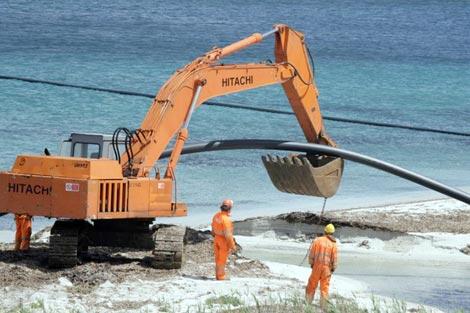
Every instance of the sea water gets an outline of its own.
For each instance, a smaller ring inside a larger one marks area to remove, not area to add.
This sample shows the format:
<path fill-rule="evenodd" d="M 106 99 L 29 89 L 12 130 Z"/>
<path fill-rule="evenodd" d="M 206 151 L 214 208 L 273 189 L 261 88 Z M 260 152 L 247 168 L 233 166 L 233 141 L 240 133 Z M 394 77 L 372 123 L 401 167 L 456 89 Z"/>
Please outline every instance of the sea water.
<path fill-rule="evenodd" d="M 256 32 L 269 31 L 274 23 L 284 23 L 304 32 L 315 62 L 315 79 L 320 92 L 319 101 L 324 115 L 436 128 L 470 133 L 470 3 L 461 1 L 176 1 L 74 1 L 0 1 L 0 75 L 18 76 L 155 94 L 174 71 L 215 46 L 224 46 Z M 138 128 L 151 102 L 150 99 L 0 79 L 0 168 L 9 169 L 18 153 L 42 153 L 45 146 L 56 154 L 58 142 L 73 132 L 111 133 L 118 127 Z M 180 221 L 191 224 L 207 223 L 222 198 L 234 198 L 235 204 L 234 218 L 298 210 L 319 211 L 322 199 L 280 193 L 272 186 L 260 160 L 261 151 L 228 151 L 182 157 L 177 169 L 177 199 L 189 204 L 189 217 Z M 459 188 L 470 187 L 470 137 L 463 137 L 325 121 L 326 131 L 341 147 L 382 159 Z M 195 112 L 189 126 L 191 143 L 220 139 L 257 138 L 305 141 L 301 129 L 293 116 L 203 106 Z M 383 172 L 347 161 L 344 176 L 337 195 L 327 203 L 327 210 L 367 205 L 440 197 L 437 193 Z M 290 108 L 280 85 L 214 99 L 223 102 L 286 110 Z M 274 59 L 272 38 L 226 59 L 225 63 L 256 62 Z M 156 165 L 164 168 L 164 161 Z"/>
<path fill-rule="evenodd" d="M 288 24 L 305 33 L 307 42 L 314 56 L 316 80 L 320 93 L 319 101 L 324 115 L 470 132 L 470 4 L 466 2 L 420 1 L 407 2 L 327 1 L 266 2 L 248 1 L 242 3 L 213 1 L 176 3 L 145 1 L 136 4 L 126 1 L 90 1 L 85 4 L 74 1 L 57 1 L 11 2 L 0 2 L 0 75 L 22 76 L 70 83 L 155 93 L 175 70 L 217 45 L 223 46 L 256 32 L 266 32 L 276 23 Z M 20 82 L 1 80 L 0 85 L 0 168 L 9 168 L 18 153 L 41 153 L 46 146 L 56 153 L 57 143 L 72 132 L 112 133 L 116 127 L 138 128 L 151 102 L 150 99 Z M 189 203 L 192 214 L 213 209 L 223 197 L 235 198 L 237 210 L 263 213 L 274 208 L 291 209 L 319 209 L 321 199 L 279 193 L 272 185 L 260 161 L 261 151 L 231 151 L 183 157 L 177 170 L 178 198 Z M 341 147 L 391 162 L 456 187 L 470 186 L 470 138 L 325 121 L 327 132 Z M 306 141 L 294 117 L 225 108 L 203 107 L 194 114 L 189 126 L 191 143 L 218 139 L 259 138 Z M 412 199 L 421 193 L 437 198 L 439 194 L 377 170 L 347 162 L 343 181 L 337 196 L 327 203 L 329 208 Z M 218 98 L 222 102 L 248 104 L 258 107 L 290 110 L 289 105 L 280 85 Z M 273 37 L 228 59 L 226 63 L 273 60 Z"/>

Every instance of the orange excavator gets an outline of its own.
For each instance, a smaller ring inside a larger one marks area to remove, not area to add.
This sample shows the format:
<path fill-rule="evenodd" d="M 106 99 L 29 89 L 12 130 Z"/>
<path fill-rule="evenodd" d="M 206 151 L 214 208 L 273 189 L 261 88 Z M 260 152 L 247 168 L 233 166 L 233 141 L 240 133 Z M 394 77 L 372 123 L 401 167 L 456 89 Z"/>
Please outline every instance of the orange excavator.
<path fill-rule="evenodd" d="M 186 204 L 175 202 L 175 171 L 188 134 L 188 128 L 192 114 L 204 101 L 214 97 L 275 84 L 282 84 L 284 91 L 308 142 L 334 146 L 334 142 L 327 136 L 322 121 L 309 51 L 303 34 L 285 25 L 275 25 L 272 30 L 264 34 L 256 33 L 242 40 L 222 48 L 215 48 L 174 73 L 158 92 L 140 128 L 131 132 L 128 128 L 118 128 L 112 136 L 93 134 L 73 134 L 63 143 L 60 155 L 19 155 L 10 171 L 0 173 L 0 213 L 25 213 L 30 215 L 57 218 L 51 230 L 49 253 L 49 266 L 54 267 L 66 267 L 76 265 L 80 257 L 87 252 L 88 246 L 128 246 L 145 249 L 153 249 L 153 265 L 158 268 L 180 268 L 182 263 L 184 228 L 173 226 L 148 227 L 157 217 L 185 216 L 187 212 Z M 343 159 L 319 155 L 292 155 L 287 157 L 264 156 L 262 160 L 274 185 L 282 192 L 327 197 L 334 195 L 339 185 L 343 169 Z M 259 42 L 269 35 L 275 35 L 275 63 L 221 64 L 221 60 L 225 57 Z M 175 141 L 165 172 L 154 171 L 156 163 L 174 137 Z"/>

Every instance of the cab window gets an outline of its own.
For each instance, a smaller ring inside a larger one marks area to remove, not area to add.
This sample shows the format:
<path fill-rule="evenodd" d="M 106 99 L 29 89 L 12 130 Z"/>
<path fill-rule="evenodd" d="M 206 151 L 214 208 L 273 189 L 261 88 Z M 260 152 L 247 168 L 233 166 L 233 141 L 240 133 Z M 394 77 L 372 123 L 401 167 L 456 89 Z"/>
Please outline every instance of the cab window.
<path fill-rule="evenodd" d="M 59 149 L 59 155 L 64 156 L 70 157 L 71 155 L 71 151 L 72 145 L 71 141 L 63 141 L 60 146 Z"/>
<path fill-rule="evenodd" d="M 100 147 L 98 144 L 82 143 L 79 142 L 74 144 L 73 155 L 75 157 L 89 158 L 98 159 L 100 156 Z"/>

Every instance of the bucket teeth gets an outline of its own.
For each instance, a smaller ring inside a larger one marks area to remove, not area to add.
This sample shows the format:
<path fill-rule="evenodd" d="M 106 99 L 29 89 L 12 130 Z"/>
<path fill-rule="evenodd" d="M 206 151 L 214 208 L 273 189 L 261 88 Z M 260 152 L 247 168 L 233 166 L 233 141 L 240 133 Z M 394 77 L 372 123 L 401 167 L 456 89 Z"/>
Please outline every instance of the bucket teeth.
<path fill-rule="evenodd" d="M 344 165 L 343 159 L 332 157 L 319 157 L 315 160 L 315 164 L 323 164 L 319 166 L 313 166 L 309 159 L 304 155 L 289 156 L 285 157 L 267 155 L 261 157 L 265 167 L 272 182 L 277 189 L 283 192 L 304 195 L 308 195 L 322 197 L 330 197 L 334 195 L 339 187 Z"/>

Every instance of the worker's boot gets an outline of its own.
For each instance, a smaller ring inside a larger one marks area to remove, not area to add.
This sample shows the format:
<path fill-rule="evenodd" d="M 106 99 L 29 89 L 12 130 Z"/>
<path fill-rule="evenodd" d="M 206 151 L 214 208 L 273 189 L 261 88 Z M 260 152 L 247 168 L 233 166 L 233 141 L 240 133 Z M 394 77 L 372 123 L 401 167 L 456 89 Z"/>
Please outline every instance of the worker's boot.
<path fill-rule="evenodd" d="M 323 313 L 327 312 L 328 304 L 329 303 L 327 298 L 323 297 L 321 297 L 320 300 L 320 311 Z"/>
<path fill-rule="evenodd" d="M 314 296 L 314 294 L 306 294 L 305 297 L 306 301 L 308 304 L 312 304 Z"/>

